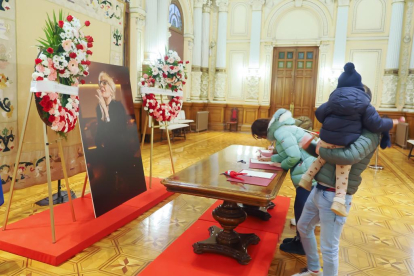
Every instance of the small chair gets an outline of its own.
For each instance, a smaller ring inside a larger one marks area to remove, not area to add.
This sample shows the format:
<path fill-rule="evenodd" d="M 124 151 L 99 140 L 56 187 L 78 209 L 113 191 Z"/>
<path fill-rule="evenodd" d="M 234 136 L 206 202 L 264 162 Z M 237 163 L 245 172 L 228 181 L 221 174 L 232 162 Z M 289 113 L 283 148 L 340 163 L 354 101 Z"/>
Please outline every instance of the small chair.
<path fill-rule="evenodd" d="M 226 128 L 228 124 L 229 126 L 229 131 L 231 131 L 232 125 L 235 125 L 235 131 L 238 131 L 238 109 L 236 108 L 232 108 L 231 113 L 230 121 L 226 123 Z"/>

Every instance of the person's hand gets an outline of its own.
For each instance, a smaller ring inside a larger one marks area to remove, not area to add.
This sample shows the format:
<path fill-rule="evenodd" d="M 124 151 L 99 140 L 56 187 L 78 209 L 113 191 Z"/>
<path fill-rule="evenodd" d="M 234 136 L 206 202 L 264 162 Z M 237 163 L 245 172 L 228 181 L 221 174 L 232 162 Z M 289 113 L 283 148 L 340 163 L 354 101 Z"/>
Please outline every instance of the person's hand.
<path fill-rule="evenodd" d="M 271 161 L 271 157 L 264 157 L 262 156 L 258 158 L 259 161 L 266 162 Z"/>
<path fill-rule="evenodd" d="M 270 164 L 271 166 L 280 167 L 281 167 L 281 163 L 278 163 L 274 162 Z"/>
<path fill-rule="evenodd" d="M 319 150 L 321 145 L 321 141 L 319 140 L 316 147 L 315 151 L 318 156 L 319 154 Z"/>
<path fill-rule="evenodd" d="M 95 95 L 98 100 L 98 102 L 100 106 L 102 112 L 103 118 L 108 117 L 108 111 L 105 100 L 104 99 L 102 95 L 102 91 L 101 93 L 100 89 L 97 89 L 97 95 Z"/>
<path fill-rule="evenodd" d="M 274 150 L 274 146 L 272 145 L 270 145 L 270 147 L 269 145 L 267 149 L 270 150 Z"/>

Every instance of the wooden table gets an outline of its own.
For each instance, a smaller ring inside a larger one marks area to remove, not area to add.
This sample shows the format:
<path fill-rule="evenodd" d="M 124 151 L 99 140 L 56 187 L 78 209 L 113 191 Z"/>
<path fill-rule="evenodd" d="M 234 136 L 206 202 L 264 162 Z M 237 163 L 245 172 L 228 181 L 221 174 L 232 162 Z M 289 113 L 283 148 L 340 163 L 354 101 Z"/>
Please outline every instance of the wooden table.
<path fill-rule="evenodd" d="M 212 214 L 215 220 L 219 222 L 223 229 L 213 226 L 209 228 L 210 238 L 204 241 L 195 243 L 193 246 L 195 253 L 200 254 L 206 252 L 216 253 L 235 258 L 240 264 L 247 264 L 251 259 L 247 252 L 247 247 L 251 244 L 257 244 L 260 240 L 258 236 L 254 234 L 240 234 L 233 230 L 246 219 L 247 215 L 238 204 L 239 203 L 265 207 L 275 198 L 286 176 L 287 171 L 274 171 L 278 173 L 271 183 L 266 187 L 233 182 L 229 182 L 225 176 L 220 174 L 228 170 L 239 171 L 243 169 L 249 169 L 249 160 L 257 155 L 256 151 L 260 148 L 240 145 L 232 145 L 163 180 L 162 183 L 166 186 L 168 191 L 210 198 L 220 199 L 225 201 L 215 209 Z M 243 159 L 246 163 L 237 162 Z"/>

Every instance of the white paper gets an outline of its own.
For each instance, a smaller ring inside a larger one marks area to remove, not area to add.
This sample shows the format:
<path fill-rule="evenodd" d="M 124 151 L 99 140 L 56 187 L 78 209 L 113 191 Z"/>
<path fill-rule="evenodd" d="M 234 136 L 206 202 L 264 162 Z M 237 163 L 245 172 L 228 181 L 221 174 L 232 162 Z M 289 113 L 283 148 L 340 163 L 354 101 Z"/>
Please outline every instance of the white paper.
<path fill-rule="evenodd" d="M 260 161 L 256 159 L 251 159 L 251 163 L 256 164 L 267 164 L 269 165 L 273 163 L 274 162 L 268 161 Z"/>
<path fill-rule="evenodd" d="M 248 170 L 242 170 L 241 173 L 247 173 L 247 176 L 249 176 L 263 178 L 270 179 L 272 178 L 274 174 L 272 173 L 261 172 Z"/>
<path fill-rule="evenodd" d="M 273 151 L 271 150 L 260 150 L 260 152 L 265 153 L 273 153 Z"/>

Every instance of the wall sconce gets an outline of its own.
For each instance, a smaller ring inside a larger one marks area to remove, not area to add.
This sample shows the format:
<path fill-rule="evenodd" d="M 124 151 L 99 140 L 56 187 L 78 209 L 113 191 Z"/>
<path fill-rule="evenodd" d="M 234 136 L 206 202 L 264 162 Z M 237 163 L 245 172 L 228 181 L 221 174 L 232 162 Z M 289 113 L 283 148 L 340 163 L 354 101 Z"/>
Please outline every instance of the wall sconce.
<path fill-rule="evenodd" d="M 212 53 L 212 49 L 216 46 L 216 42 L 212 41 L 210 44 L 210 45 L 209 49 L 210 47 L 209 51 L 209 55 L 210 57 Z"/>

